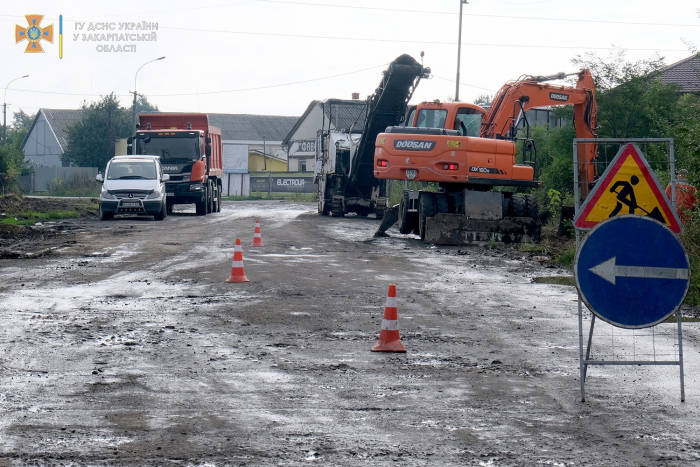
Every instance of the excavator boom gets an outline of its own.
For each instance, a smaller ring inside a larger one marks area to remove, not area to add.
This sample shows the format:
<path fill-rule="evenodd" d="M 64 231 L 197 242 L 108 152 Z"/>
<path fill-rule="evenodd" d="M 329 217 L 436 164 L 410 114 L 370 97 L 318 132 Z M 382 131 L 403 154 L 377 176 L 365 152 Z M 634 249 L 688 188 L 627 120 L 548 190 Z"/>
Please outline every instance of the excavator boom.
<path fill-rule="evenodd" d="M 560 74 L 543 77 L 527 77 L 504 85 L 495 96 L 482 121 L 480 136 L 484 138 L 507 139 L 516 139 L 519 119 L 528 109 L 535 107 L 570 105 L 574 105 L 574 122 L 577 138 L 595 138 L 597 134 L 597 110 L 594 80 L 588 68 L 576 73 L 579 77 L 575 87 L 550 84 L 542 82 L 551 79 L 559 79 L 571 75 Z M 596 175 L 594 161 L 597 155 L 597 143 L 580 143 L 578 149 L 579 183 L 583 197 L 586 197 L 593 183 Z"/>

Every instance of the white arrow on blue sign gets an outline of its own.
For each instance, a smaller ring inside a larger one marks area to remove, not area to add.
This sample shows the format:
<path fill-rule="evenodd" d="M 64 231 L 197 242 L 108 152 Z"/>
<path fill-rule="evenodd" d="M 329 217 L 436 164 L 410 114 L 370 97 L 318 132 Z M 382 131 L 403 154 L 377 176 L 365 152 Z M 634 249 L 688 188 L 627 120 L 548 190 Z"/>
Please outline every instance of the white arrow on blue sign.
<path fill-rule="evenodd" d="M 687 255 L 678 239 L 668 227 L 646 216 L 626 215 L 611 218 L 599 224 L 590 232 L 581 245 L 575 258 L 574 271 L 577 287 L 583 300 L 595 315 L 613 325 L 625 328 L 641 328 L 656 325 L 671 316 L 682 304 L 689 287 L 690 269 Z"/>
<path fill-rule="evenodd" d="M 608 260 L 590 269 L 590 271 L 603 278 L 614 285 L 616 281 L 616 277 L 630 277 L 658 279 L 679 279 L 688 280 L 689 276 L 689 272 L 687 268 L 643 267 L 645 266 L 624 266 L 616 264 L 616 257 L 613 257 Z"/>

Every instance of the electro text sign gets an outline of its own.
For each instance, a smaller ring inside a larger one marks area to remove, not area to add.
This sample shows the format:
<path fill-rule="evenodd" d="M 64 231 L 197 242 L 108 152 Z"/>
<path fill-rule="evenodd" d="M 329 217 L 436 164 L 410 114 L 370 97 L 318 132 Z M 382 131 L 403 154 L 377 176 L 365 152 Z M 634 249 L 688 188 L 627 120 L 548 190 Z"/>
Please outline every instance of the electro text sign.
<path fill-rule="evenodd" d="M 628 144 L 619 151 L 582 206 L 574 221 L 575 228 L 584 229 L 591 229 L 600 222 L 614 216 L 629 214 L 635 214 L 649 217 L 667 225 L 674 233 L 679 233 L 681 229 L 680 222 L 675 212 L 670 208 L 670 204 L 655 175 L 637 146 Z"/>
<path fill-rule="evenodd" d="M 588 307 L 596 316 L 613 325 L 624 328 L 643 328 L 658 324 L 673 314 L 682 304 L 689 287 L 690 267 L 686 253 L 679 241 L 669 228 L 647 216 L 623 215 L 608 219 L 600 223 L 590 232 L 581 245 L 576 255 L 574 266 L 576 285 L 582 298 Z"/>

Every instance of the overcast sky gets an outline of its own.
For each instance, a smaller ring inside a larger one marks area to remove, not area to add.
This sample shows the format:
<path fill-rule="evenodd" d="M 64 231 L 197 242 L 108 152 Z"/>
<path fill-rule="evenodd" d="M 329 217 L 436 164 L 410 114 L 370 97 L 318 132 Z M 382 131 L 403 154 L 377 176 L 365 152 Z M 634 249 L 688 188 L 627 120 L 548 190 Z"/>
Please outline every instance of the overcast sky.
<path fill-rule="evenodd" d="M 404 52 L 419 60 L 421 51 L 425 53 L 424 64 L 432 69 L 433 79 L 421 81 L 412 102 L 455 97 L 459 0 L 220 0 L 84 1 L 36 0 L 30 3 L 0 0 L 0 90 L 16 78 L 29 73 L 29 77 L 12 82 L 7 89 L 8 117 L 20 108 L 31 114 L 43 107 L 73 109 L 113 91 L 129 107 L 136 78 L 136 90 L 164 111 L 300 116 L 313 99 L 348 98 L 357 91 L 363 100 L 374 91 L 387 64 Z M 506 82 L 525 74 L 539 75 L 575 71 L 571 58 L 591 51 L 606 58 L 613 46 L 626 49 L 628 60 L 652 59 L 657 51 L 670 64 L 692 55 L 684 40 L 700 46 L 700 3 L 684 0 L 647 1 L 589 0 L 471 0 L 463 6 L 460 100 L 472 102 L 480 94 L 493 94 Z M 24 53 L 28 41 L 15 43 L 15 25 L 27 27 L 26 14 L 44 15 L 41 27 L 54 26 L 54 43 L 40 41 L 45 53 Z M 156 40 L 146 41 L 106 41 L 101 34 L 140 34 Z M 63 19 L 63 58 L 59 58 L 59 14 Z M 107 49 L 134 45 L 136 51 L 103 51 Z M 137 23 L 146 29 L 122 29 Z M 139 67 L 163 55 L 167 58 Z"/>

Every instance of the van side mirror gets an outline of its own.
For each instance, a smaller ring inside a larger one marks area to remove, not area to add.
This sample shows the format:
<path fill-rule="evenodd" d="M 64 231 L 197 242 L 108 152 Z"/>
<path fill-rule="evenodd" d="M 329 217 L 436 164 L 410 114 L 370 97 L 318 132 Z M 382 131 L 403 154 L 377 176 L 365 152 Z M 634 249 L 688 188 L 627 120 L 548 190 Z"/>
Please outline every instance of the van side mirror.
<path fill-rule="evenodd" d="M 96 176 L 96 181 L 103 183 L 104 181 L 103 175 L 102 173 L 98 173 Z"/>
<path fill-rule="evenodd" d="M 170 178 L 169 174 L 165 173 L 162 176 L 162 181 L 165 182 L 169 181 L 170 179 Z"/>

